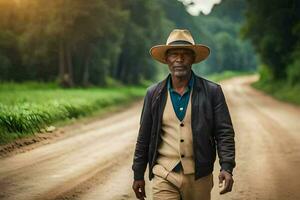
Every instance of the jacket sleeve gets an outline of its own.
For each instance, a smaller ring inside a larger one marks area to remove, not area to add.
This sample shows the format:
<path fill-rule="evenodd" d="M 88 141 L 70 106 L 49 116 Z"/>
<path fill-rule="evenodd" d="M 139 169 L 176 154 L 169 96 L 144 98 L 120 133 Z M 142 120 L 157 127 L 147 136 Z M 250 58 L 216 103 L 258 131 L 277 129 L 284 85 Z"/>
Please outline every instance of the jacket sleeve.
<path fill-rule="evenodd" d="M 134 180 L 143 180 L 144 178 L 144 174 L 147 166 L 148 160 L 149 143 L 151 134 L 152 123 L 151 104 L 151 95 L 152 97 L 150 90 L 148 89 L 145 97 L 141 116 L 140 121 L 140 125 L 134 155 L 132 169 L 134 172 Z"/>
<path fill-rule="evenodd" d="M 213 102 L 214 124 L 214 132 L 215 138 L 217 145 L 217 149 L 219 160 L 219 162 L 221 166 L 221 170 L 223 169 L 232 173 L 233 169 L 236 165 L 235 160 L 235 146 L 234 135 L 235 135 L 229 111 L 226 102 L 222 89 L 220 85 L 218 85 L 214 93 Z"/>

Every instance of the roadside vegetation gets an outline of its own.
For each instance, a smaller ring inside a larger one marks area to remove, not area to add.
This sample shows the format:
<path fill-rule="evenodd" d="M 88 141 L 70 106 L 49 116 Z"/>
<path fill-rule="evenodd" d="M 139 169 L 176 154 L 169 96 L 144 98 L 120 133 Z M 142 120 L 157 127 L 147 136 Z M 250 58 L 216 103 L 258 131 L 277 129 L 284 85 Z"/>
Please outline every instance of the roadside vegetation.
<path fill-rule="evenodd" d="M 86 89 L 80 88 L 66 89 L 60 88 L 59 84 L 51 83 L 43 83 L 33 82 L 19 83 L 7 82 L 0 85 L 0 145 L 8 143 L 22 137 L 34 134 L 42 130 L 47 131 L 51 131 L 51 127 L 56 124 L 63 122 L 68 122 L 73 121 L 79 118 L 90 116 L 95 114 L 99 116 L 110 111 L 113 108 L 120 108 L 125 106 L 134 101 L 141 99 L 144 95 L 147 86 L 125 86 L 101 88 L 92 88 Z M 217 82 L 221 80 L 250 73 L 228 71 L 206 77 L 210 80 Z M 152 84 L 148 81 L 147 85 Z"/>
<path fill-rule="evenodd" d="M 293 0 L 284 1 L 280 0 L 268 0 L 264 1 L 256 0 L 247 1 L 246 18 L 242 27 L 241 32 L 245 38 L 249 39 L 260 59 L 260 68 L 259 66 L 260 80 L 256 83 L 252 85 L 256 88 L 262 90 L 278 99 L 300 105 L 300 21 L 299 11 L 300 7 L 299 1 Z"/>
<path fill-rule="evenodd" d="M 46 128 L 56 122 L 76 119 L 82 117 L 90 115 L 96 112 L 105 113 L 106 110 L 117 106 L 121 107 L 143 96 L 145 91 L 145 87 L 130 87 L 128 86 L 108 88 L 72 89 L 62 89 L 54 84 L 43 84 L 31 82 L 19 84 L 13 83 L 2 83 L 0 87 L 0 144 L 3 144 L 25 135 L 29 135 Z"/>
<path fill-rule="evenodd" d="M 248 75 L 256 73 L 257 72 L 248 72 L 240 71 L 242 72 L 238 71 L 225 71 L 222 73 L 217 73 L 211 74 L 205 77 L 206 78 L 215 82 L 219 82 L 219 81 L 232 78 L 237 76 L 241 76 Z"/>
<path fill-rule="evenodd" d="M 261 80 L 252 84 L 253 87 L 257 89 L 261 90 L 273 96 L 279 100 L 284 101 L 298 105 L 300 105 L 300 84 L 296 84 L 294 85 L 290 84 L 285 81 L 268 81 L 261 79 Z"/>
<path fill-rule="evenodd" d="M 283 80 L 276 80 L 278 81 L 270 80 L 265 77 L 261 77 L 258 81 L 253 83 L 252 86 L 257 89 L 262 91 L 274 97 L 279 100 L 288 102 L 296 105 L 300 105 L 300 84 L 291 83 L 291 82 Z M 217 73 L 208 75 L 206 78 L 215 82 L 218 82 L 222 80 L 227 79 L 238 76 L 249 75 L 257 73 L 258 75 L 258 72 L 248 72 L 230 71 L 226 71 L 222 73 Z M 260 75 L 264 74 L 260 71 Z"/>

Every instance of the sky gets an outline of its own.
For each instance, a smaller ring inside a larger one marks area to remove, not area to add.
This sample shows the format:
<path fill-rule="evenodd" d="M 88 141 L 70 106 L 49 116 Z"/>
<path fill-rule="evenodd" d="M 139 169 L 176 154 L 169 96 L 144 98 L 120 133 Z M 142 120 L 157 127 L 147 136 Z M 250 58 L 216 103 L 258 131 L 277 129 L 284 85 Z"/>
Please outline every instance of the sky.
<path fill-rule="evenodd" d="M 199 13 L 201 12 L 206 15 L 209 14 L 214 5 L 219 3 L 222 1 L 220 0 L 178 0 L 184 3 L 186 5 L 191 4 L 189 3 L 194 3 L 193 5 L 189 5 L 187 8 L 187 10 L 190 14 L 195 16 L 200 14 Z"/>

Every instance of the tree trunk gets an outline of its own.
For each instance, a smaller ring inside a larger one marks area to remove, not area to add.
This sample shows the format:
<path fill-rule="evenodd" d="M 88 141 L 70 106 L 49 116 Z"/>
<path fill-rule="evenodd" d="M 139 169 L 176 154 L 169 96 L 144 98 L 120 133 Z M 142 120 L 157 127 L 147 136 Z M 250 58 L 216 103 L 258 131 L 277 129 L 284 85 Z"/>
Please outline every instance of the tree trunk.
<path fill-rule="evenodd" d="M 59 83 L 62 87 L 66 87 L 67 86 L 65 82 L 65 70 L 66 72 L 65 65 L 65 47 L 63 39 L 62 38 L 59 44 Z"/>
<path fill-rule="evenodd" d="M 59 84 L 63 87 L 73 87 L 74 85 L 73 79 L 72 60 L 70 50 L 68 46 L 66 44 L 64 40 L 65 39 L 61 39 L 59 46 Z"/>
<path fill-rule="evenodd" d="M 88 50 L 87 51 L 86 56 L 84 64 L 83 80 L 83 86 L 90 86 L 89 77 L 90 73 L 89 75 L 89 71 L 90 55 L 91 53 L 90 52 L 92 51 Z"/>
<path fill-rule="evenodd" d="M 66 45 L 66 61 L 68 72 L 67 71 L 68 79 L 68 84 L 71 88 L 72 87 L 74 86 L 73 71 L 73 67 L 72 58 L 70 45 Z"/>

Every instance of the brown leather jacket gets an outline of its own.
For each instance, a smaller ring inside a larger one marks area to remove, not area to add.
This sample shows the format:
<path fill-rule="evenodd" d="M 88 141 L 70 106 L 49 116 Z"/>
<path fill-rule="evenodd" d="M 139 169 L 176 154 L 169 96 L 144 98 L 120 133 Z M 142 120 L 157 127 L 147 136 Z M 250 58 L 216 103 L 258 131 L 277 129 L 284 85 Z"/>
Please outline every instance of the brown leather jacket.
<path fill-rule="evenodd" d="M 234 131 L 226 101 L 220 85 L 195 75 L 195 79 L 191 101 L 192 105 L 192 123 L 193 145 L 195 164 L 195 179 L 203 177 L 209 174 L 213 171 L 214 163 L 216 159 L 216 151 L 218 152 L 221 168 L 231 172 L 235 166 L 235 150 Z M 167 78 L 162 81 L 148 88 L 146 95 L 144 99 L 144 103 L 140 121 L 140 126 L 135 150 L 132 168 L 134 172 L 134 180 L 143 180 L 147 164 L 149 164 L 149 180 L 153 178 L 152 168 L 156 164 L 156 160 L 158 155 L 158 148 L 161 142 L 161 136 L 160 138 L 162 117 L 167 97 Z"/>

